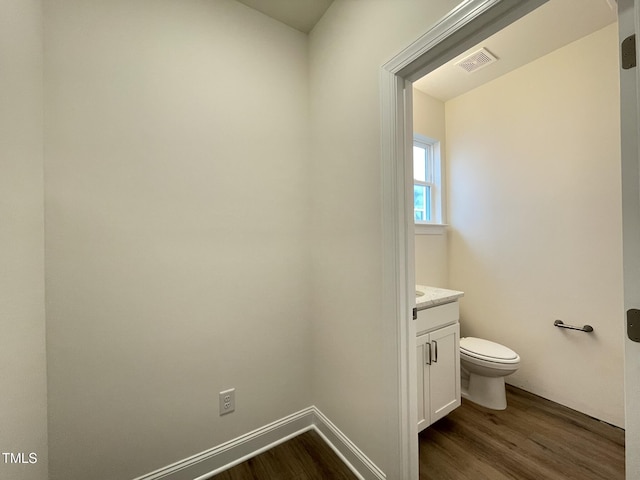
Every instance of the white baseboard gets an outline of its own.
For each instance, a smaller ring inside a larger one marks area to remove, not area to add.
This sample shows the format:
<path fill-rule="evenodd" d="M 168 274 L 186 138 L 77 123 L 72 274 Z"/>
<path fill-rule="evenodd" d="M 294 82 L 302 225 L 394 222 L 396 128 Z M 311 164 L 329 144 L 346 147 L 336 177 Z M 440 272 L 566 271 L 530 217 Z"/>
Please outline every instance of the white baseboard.
<path fill-rule="evenodd" d="M 210 449 L 139 477 L 133 480 L 208 480 L 217 474 L 249 459 L 311 429 L 315 430 L 356 476 L 360 480 L 385 480 L 387 476 L 314 405 L 298 412 Z"/>
<path fill-rule="evenodd" d="M 319 410 L 315 407 L 311 407 L 314 409 L 314 428 L 324 440 L 334 451 L 360 480 L 385 480 L 386 476 L 382 470 L 373 463 L 370 459 Z"/>

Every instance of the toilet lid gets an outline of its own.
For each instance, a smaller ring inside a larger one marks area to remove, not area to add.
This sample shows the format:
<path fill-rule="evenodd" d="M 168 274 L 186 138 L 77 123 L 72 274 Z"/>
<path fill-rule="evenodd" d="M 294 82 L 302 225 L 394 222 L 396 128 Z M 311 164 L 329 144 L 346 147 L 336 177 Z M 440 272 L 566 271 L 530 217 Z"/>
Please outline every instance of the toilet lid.
<path fill-rule="evenodd" d="M 511 362 L 519 360 L 519 356 L 514 351 L 500 344 L 483 339 L 472 337 L 464 337 L 460 339 L 460 350 L 467 355 L 479 358 L 483 358 L 497 362 Z"/>

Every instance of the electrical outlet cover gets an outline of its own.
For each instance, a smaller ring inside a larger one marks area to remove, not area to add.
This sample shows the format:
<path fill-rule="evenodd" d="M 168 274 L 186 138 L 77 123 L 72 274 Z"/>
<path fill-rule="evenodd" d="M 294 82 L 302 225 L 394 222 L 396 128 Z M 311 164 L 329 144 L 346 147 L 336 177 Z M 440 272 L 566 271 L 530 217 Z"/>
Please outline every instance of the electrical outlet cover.
<path fill-rule="evenodd" d="M 233 412 L 235 409 L 235 388 L 226 390 L 219 392 L 219 415 L 221 416 Z"/>

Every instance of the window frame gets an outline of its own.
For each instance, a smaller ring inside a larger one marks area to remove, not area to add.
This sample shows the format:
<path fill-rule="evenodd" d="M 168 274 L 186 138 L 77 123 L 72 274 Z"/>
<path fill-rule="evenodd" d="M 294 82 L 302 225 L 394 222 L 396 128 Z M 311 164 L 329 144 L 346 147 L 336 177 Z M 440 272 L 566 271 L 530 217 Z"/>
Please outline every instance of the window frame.
<path fill-rule="evenodd" d="M 424 181 L 416 180 L 414 174 L 413 179 L 414 188 L 416 185 L 429 187 L 430 195 L 430 221 L 424 221 L 415 220 L 415 203 L 413 213 L 415 232 L 417 234 L 442 234 L 447 225 L 444 222 L 444 204 L 443 171 L 441 149 L 441 142 L 437 140 L 418 133 L 414 133 L 413 138 L 413 146 L 423 148 L 427 154 L 427 165 L 425 165 L 425 179 L 429 180 L 428 170 L 431 169 L 431 181 Z M 429 169 L 428 162 L 432 163 Z M 413 157 L 412 159 L 412 169 L 413 167 Z"/>

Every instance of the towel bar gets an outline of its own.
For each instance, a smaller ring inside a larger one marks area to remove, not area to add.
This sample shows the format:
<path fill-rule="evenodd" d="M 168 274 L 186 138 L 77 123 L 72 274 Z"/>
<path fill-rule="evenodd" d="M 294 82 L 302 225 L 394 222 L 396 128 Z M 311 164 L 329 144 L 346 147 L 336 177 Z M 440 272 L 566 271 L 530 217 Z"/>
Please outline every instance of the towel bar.
<path fill-rule="evenodd" d="M 593 327 L 589 325 L 585 325 L 582 327 L 577 327 L 569 325 L 564 324 L 564 322 L 560 320 L 555 320 L 554 325 L 554 326 L 562 328 L 581 331 L 586 332 L 592 332 L 594 331 Z"/>

